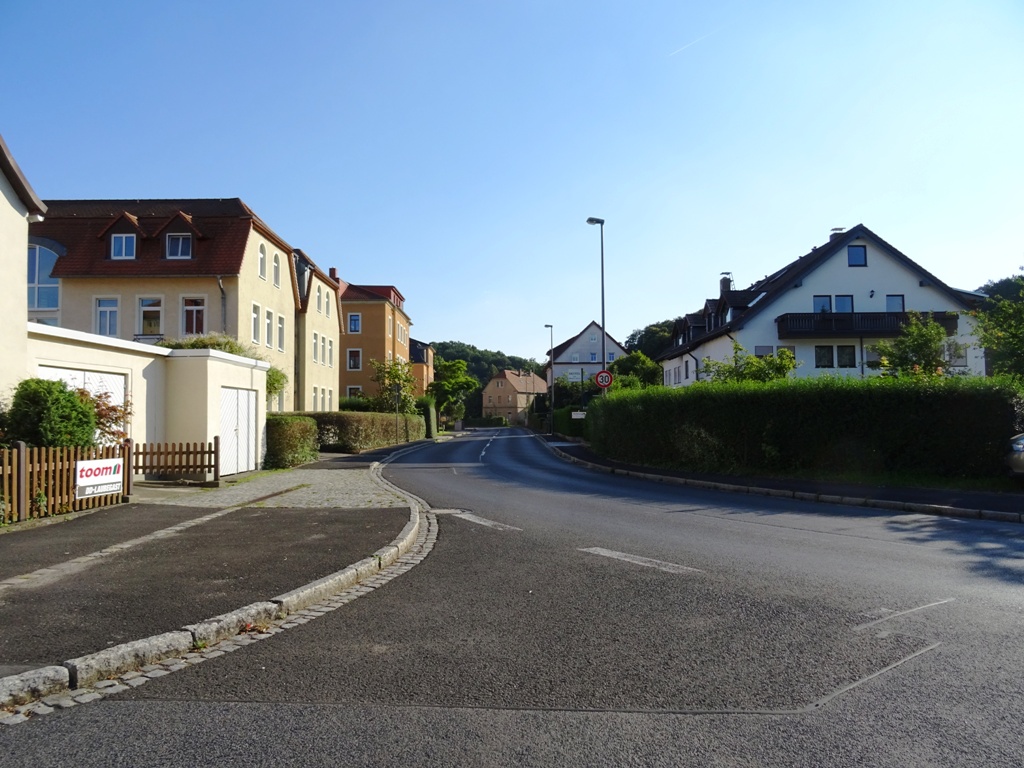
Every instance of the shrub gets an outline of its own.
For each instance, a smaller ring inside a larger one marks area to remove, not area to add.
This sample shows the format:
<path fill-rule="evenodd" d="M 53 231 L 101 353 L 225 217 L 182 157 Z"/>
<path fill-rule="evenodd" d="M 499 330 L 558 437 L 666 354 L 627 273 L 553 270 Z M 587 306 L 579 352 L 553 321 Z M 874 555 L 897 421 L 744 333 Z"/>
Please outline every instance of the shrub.
<path fill-rule="evenodd" d="M 338 411 L 348 411 L 367 412 L 372 410 L 372 404 L 368 398 L 362 397 L 348 397 L 340 400 L 338 406 Z"/>
<path fill-rule="evenodd" d="M 301 414 L 315 421 L 317 429 L 317 440 L 321 450 L 346 453 L 358 453 L 368 450 L 423 439 L 425 435 L 425 422 L 420 415 L 399 414 L 396 433 L 396 417 L 394 413 L 342 411 L 338 412 L 313 412 Z"/>
<path fill-rule="evenodd" d="M 418 411 L 423 418 L 425 423 L 425 437 L 429 439 L 435 438 L 438 432 L 437 421 L 437 413 L 435 405 L 435 399 L 429 395 L 426 395 L 416 398 L 416 406 Z"/>
<path fill-rule="evenodd" d="M 463 424 L 464 427 L 476 427 L 480 428 L 495 427 L 504 427 L 508 426 L 508 420 L 504 417 L 494 416 L 496 417 L 487 417 L 465 418 Z"/>
<path fill-rule="evenodd" d="M 305 416 L 277 414 L 267 414 L 266 431 L 267 436 L 266 440 L 267 448 L 264 464 L 264 468 L 281 468 L 292 467 L 317 460 L 319 453 L 319 447 L 317 441 L 317 424 L 315 420 Z"/>
<path fill-rule="evenodd" d="M 570 406 L 568 407 L 556 409 L 554 413 L 554 431 L 558 434 L 564 435 L 572 437 L 589 438 L 588 424 L 589 414 L 586 418 L 580 419 L 576 419 L 572 418 L 572 413 L 584 410 L 577 406 Z"/>
<path fill-rule="evenodd" d="M 91 399 L 84 398 L 62 381 L 33 378 L 21 381 L 15 391 L 6 419 L 6 440 L 12 442 L 20 440 L 32 446 L 74 447 L 87 447 L 95 444 L 96 422 L 96 412 Z"/>

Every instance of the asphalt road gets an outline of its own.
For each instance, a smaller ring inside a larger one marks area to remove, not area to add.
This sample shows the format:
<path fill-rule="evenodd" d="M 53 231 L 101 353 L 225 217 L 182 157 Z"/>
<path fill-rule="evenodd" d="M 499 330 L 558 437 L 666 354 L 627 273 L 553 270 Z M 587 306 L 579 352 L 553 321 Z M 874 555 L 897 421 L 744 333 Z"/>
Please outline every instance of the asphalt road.
<path fill-rule="evenodd" d="M 106 700 L 0 730 L 4 765 L 560 765 L 1018 766 L 1024 751 L 1021 627 L 1024 540 L 1020 526 L 878 512 L 769 498 L 702 492 L 591 472 L 558 461 L 536 438 L 505 429 L 429 446 L 398 457 L 384 473 L 392 482 L 426 500 L 439 516 L 441 533 L 431 554 L 418 567 L 337 611 L 229 655 Z"/>

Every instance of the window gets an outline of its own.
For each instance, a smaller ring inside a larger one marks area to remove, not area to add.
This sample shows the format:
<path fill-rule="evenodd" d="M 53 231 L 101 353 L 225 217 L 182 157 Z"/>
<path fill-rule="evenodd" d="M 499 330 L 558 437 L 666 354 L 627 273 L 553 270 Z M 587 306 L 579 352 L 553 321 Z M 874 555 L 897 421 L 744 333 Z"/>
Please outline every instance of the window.
<path fill-rule="evenodd" d="M 687 381 L 690 377 L 689 361 L 687 358 L 684 362 L 684 376 Z"/>
<path fill-rule="evenodd" d="M 119 300 L 116 298 L 100 298 L 96 300 L 96 333 L 99 335 L 115 337 L 118 335 L 118 308 Z"/>
<path fill-rule="evenodd" d="M 326 404 L 326 393 L 325 388 L 320 387 L 320 410 L 325 410 Z"/>
<path fill-rule="evenodd" d="M 311 404 L 310 409 L 314 411 L 317 410 L 317 403 L 318 389 L 315 385 L 312 389 L 312 400 Z"/>
<path fill-rule="evenodd" d="M 325 294 L 325 314 L 329 319 L 331 316 L 331 294 Z"/>
<path fill-rule="evenodd" d="M 835 295 L 835 312 L 840 313 L 853 313 L 853 295 Z"/>
<path fill-rule="evenodd" d="M 348 349 L 348 361 L 347 366 L 348 370 L 361 370 L 361 349 Z"/>
<path fill-rule="evenodd" d="M 273 283 L 275 287 L 280 287 L 280 258 L 279 254 L 275 253 L 273 260 Z"/>
<path fill-rule="evenodd" d="M 328 389 L 327 398 L 327 406 L 326 410 L 331 411 L 333 410 L 333 389 Z"/>
<path fill-rule="evenodd" d="M 321 335 L 320 340 L 320 356 L 321 364 L 325 365 L 327 364 L 326 353 L 326 337 L 323 335 Z"/>
<path fill-rule="evenodd" d="M 590 362 L 596 362 L 597 360 L 597 353 L 595 352 L 591 352 L 590 355 Z"/>
<path fill-rule="evenodd" d="M 580 361 L 580 354 L 578 353 L 572 353 L 571 358 L 571 362 L 574 363 L 579 363 Z"/>
<path fill-rule="evenodd" d="M 815 368 L 834 368 L 833 355 L 833 346 L 815 346 Z"/>
<path fill-rule="evenodd" d="M 259 247 L 258 258 L 258 272 L 260 279 L 266 280 L 267 252 L 265 247 L 262 243 Z"/>
<path fill-rule="evenodd" d="M 333 368 L 334 362 L 333 339 L 328 340 L 328 363 L 329 367 Z"/>
<path fill-rule="evenodd" d="M 58 279 L 51 277 L 51 272 L 56 263 L 58 257 L 55 252 L 41 246 L 32 245 L 28 246 L 28 309 L 59 309 L 59 283 Z"/>
<path fill-rule="evenodd" d="M 348 316 L 348 333 L 357 334 L 361 333 L 361 314 L 357 313 L 350 313 Z"/>
<path fill-rule="evenodd" d="M 613 362 L 615 359 L 615 353 L 613 352 L 609 352 L 608 355 L 608 362 Z"/>
<path fill-rule="evenodd" d="M 283 352 L 285 348 L 285 319 L 283 316 L 279 316 L 277 325 L 278 333 L 278 339 L 277 344 L 278 350 Z"/>
<path fill-rule="evenodd" d="M 348 386 L 346 391 L 349 398 L 355 397 L 359 397 L 362 391 L 362 387 L 357 385 L 358 386 Z"/>
<path fill-rule="evenodd" d="M 313 362 L 318 364 L 319 360 L 318 355 L 318 350 L 319 334 L 315 332 L 313 334 L 312 352 Z"/>
<path fill-rule="evenodd" d="M 597 343 L 597 335 L 595 334 L 591 334 L 589 338 L 590 343 Z"/>
<path fill-rule="evenodd" d="M 158 336 L 162 334 L 162 299 L 155 297 L 145 297 L 139 299 L 139 334 L 143 336 Z"/>
<path fill-rule="evenodd" d="M 260 306 L 257 304 L 252 304 L 252 314 L 251 318 L 252 324 L 251 330 L 252 336 L 252 341 L 258 345 L 260 342 Z"/>
<path fill-rule="evenodd" d="M 770 345 L 766 346 L 761 345 L 757 345 L 754 349 L 754 353 L 755 357 L 762 358 L 773 354 L 774 350 L 773 346 Z"/>
<path fill-rule="evenodd" d="M 135 247 L 136 239 L 134 234 L 113 234 L 111 240 L 111 258 L 115 260 L 127 260 L 135 258 Z"/>
<path fill-rule="evenodd" d="M 316 290 L 317 302 L 317 312 L 322 314 L 322 303 L 323 305 L 322 296 L 322 288 L 318 285 Z"/>
<path fill-rule="evenodd" d="M 832 312 L 832 297 L 829 295 L 815 295 L 813 298 L 813 312 L 817 313 L 826 312 Z"/>
<path fill-rule="evenodd" d="M 504 381 L 499 380 L 497 381 L 496 382 L 496 386 L 499 388 L 503 388 L 504 382 Z"/>
<path fill-rule="evenodd" d="M 904 295 L 886 295 L 886 312 L 904 312 Z"/>
<path fill-rule="evenodd" d="M 848 266 L 853 267 L 866 267 L 866 246 L 862 245 L 850 245 L 847 247 L 848 257 Z"/>
<path fill-rule="evenodd" d="M 187 297 L 182 300 L 183 331 L 185 335 L 200 335 L 205 333 L 205 298 L 197 297 Z"/>
<path fill-rule="evenodd" d="M 393 334 L 393 322 L 394 320 L 392 316 L 388 316 L 387 334 L 390 338 Z"/>
<path fill-rule="evenodd" d="M 273 311 L 268 309 L 265 314 L 265 343 L 267 347 L 273 347 L 273 339 L 274 317 Z"/>
<path fill-rule="evenodd" d="M 837 368 L 856 368 L 856 347 L 853 345 L 839 345 L 836 349 Z"/>
<path fill-rule="evenodd" d="M 191 259 L 192 255 L 192 250 L 191 246 L 192 242 L 190 234 L 168 234 L 166 242 L 166 257 L 169 259 Z"/>
<path fill-rule="evenodd" d="M 776 347 L 776 354 L 781 351 L 786 350 L 790 352 L 795 358 L 796 354 L 796 347 L 793 345 L 781 345 Z"/>

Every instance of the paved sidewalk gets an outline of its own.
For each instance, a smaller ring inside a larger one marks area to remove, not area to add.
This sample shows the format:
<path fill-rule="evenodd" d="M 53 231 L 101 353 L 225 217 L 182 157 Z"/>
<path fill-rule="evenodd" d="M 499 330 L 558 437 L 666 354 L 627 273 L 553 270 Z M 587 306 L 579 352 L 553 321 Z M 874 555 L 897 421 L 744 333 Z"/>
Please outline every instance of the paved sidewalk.
<path fill-rule="evenodd" d="M 131 504 L 103 509 L 44 525 L 32 525 L 0 535 L 0 678 L 36 674 L 42 669 L 56 669 L 70 659 L 146 642 L 166 633 L 182 634 L 181 628 L 210 622 L 248 606 L 277 604 L 286 613 L 331 591 L 331 585 L 359 581 L 383 567 L 417 536 L 419 510 L 399 491 L 373 476 L 370 457 L 325 456 L 320 462 L 295 470 L 259 473 L 219 488 L 138 485 Z"/>

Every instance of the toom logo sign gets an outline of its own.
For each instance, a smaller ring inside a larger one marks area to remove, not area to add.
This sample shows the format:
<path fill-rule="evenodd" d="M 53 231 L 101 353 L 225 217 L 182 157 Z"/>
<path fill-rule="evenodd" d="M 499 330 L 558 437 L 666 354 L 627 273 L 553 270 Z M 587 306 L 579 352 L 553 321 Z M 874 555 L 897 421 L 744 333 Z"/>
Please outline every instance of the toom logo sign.
<path fill-rule="evenodd" d="M 123 474 L 124 458 L 116 458 L 76 462 L 75 476 L 76 480 L 76 498 L 85 498 L 93 496 L 120 493 L 123 489 Z"/>

